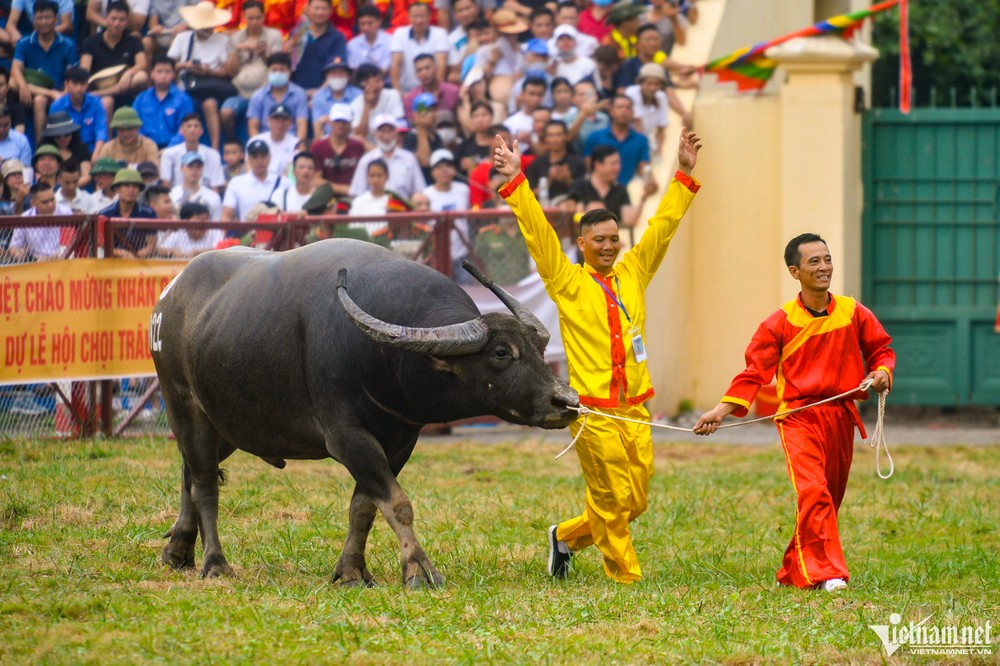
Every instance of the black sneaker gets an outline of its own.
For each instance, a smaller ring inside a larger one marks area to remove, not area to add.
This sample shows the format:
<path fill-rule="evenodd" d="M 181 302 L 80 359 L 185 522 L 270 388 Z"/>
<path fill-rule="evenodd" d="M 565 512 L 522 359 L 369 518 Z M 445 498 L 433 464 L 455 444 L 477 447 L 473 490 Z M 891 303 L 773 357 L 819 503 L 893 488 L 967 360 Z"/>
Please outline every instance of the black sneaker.
<path fill-rule="evenodd" d="M 556 534 L 558 525 L 553 525 L 548 528 L 549 546 L 549 556 L 547 568 L 548 574 L 559 579 L 566 579 L 570 570 L 571 555 L 565 543 L 558 540 Z"/>

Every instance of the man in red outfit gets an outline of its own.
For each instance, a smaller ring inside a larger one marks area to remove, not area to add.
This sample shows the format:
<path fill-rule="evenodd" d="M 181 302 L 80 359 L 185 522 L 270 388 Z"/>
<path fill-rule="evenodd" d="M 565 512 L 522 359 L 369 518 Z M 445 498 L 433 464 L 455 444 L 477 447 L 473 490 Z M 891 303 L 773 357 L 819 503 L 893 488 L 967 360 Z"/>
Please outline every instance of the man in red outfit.
<path fill-rule="evenodd" d="M 727 415 L 745 416 L 761 385 L 768 384 L 777 372 L 779 412 L 809 404 L 846 392 L 870 378 L 872 389 L 879 392 L 890 389 L 895 360 L 890 337 L 871 311 L 854 299 L 829 293 L 834 264 L 825 241 L 816 234 L 801 234 L 787 244 L 784 258 L 792 277 L 801 283 L 800 294 L 761 323 L 745 353 L 747 368 L 735 377 L 718 406 L 701 416 L 693 431 L 701 435 L 711 435 Z M 854 426 L 866 437 L 854 400 L 868 397 L 860 391 L 845 399 L 805 410 L 775 420 L 786 456 L 789 477 L 798 499 L 795 530 L 777 575 L 779 583 L 804 588 L 814 586 L 831 592 L 846 587 L 849 575 L 840 541 L 836 516 L 845 492 L 852 459 Z"/>

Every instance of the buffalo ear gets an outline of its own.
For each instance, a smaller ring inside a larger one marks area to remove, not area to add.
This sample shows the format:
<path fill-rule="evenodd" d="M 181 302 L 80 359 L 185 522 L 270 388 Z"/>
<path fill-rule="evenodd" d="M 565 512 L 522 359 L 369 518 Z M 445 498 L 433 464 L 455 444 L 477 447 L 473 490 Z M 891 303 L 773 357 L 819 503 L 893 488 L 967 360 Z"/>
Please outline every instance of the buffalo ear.
<path fill-rule="evenodd" d="M 453 374 L 457 376 L 459 373 L 459 366 L 450 362 L 444 358 L 436 356 L 429 356 L 432 368 L 438 371 Z"/>

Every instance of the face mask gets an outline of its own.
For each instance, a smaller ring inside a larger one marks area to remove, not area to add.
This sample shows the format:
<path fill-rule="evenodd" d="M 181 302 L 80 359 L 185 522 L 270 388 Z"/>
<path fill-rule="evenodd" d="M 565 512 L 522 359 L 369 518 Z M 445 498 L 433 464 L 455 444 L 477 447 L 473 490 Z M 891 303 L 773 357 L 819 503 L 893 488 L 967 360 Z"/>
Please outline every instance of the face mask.
<path fill-rule="evenodd" d="M 271 86 L 280 88 L 288 85 L 289 81 L 289 74 L 285 72 L 269 72 L 268 76 L 268 80 Z"/>
<path fill-rule="evenodd" d="M 387 153 L 392 151 L 396 146 L 396 140 L 391 140 L 387 142 L 380 141 L 376 141 L 377 146 L 382 152 Z"/>
<path fill-rule="evenodd" d="M 560 59 L 567 61 L 571 60 L 575 54 L 575 49 L 572 49 L 568 51 L 560 51 L 559 54 Z"/>
<path fill-rule="evenodd" d="M 443 143 L 447 145 L 454 143 L 457 138 L 457 130 L 453 127 L 439 127 L 437 132 Z"/>
<path fill-rule="evenodd" d="M 347 86 L 348 82 L 346 78 L 338 77 L 333 77 L 326 80 L 329 88 L 333 91 L 338 92 L 343 91 Z"/>

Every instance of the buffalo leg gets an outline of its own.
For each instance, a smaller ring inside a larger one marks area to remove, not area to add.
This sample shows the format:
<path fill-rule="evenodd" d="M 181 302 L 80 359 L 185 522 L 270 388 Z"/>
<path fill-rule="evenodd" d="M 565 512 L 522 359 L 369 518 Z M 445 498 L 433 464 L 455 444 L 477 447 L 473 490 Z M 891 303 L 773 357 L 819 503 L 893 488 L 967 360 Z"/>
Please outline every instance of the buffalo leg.
<path fill-rule="evenodd" d="M 342 430 L 337 440 L 345 445 L 328 440 L 327 448 L 348 470 L 357 482 L 356 495 L 367 497 L 380 511 L 398 538 L 401 548 L 401 563 L 404 584 L 408 587 L 436 587 L 444 584 L 444 578 L 436 569 L 417 540 L 413 528 L 413 510 L 411 502 L 397 481 L 395 476 L 405 461 L 405 456 L 394 465 L 390 464 L 380 444 L 371 434 L 359 429 L 348 433 Z M 345 546 L 345 554 L 350 555 L 351 551 Z M 352 519 L 354 502 L 352 498 Z"/>
<path fill-rule="evenodd" d="M 177 519 L 166 535 L 170 540 L 161 553 L 161 559 L 163 563 L 175 569 L 193 568 L 195 564 L 194 552 L 198 531 L 198 518 L 190 495 L 191 483 L 191 474 L 185 463 L 182 472 L 182 480 L 180 510 Z"/>
<path fill-rule="evenodd" d="M 204 561 L 201 574 L 203 578 L 235 574 L 223 554 L 218 534 L 218 507 L 220 476 L 219 464 L 236 450 L 229 443 L 224 441 L 204 415 L 185 416 L 171 419 L 185 466 L 181 510 L 171 535 L 171 541 L 165 549 L 163 559 L 169 564 L 168 558 L 179 558 L 183 562 L 189 546 L 192 550 L 191 561 L 193 566 L 193 532 L 195 520 L 201 535 L 204 552 Z"/>
<path fill-rule="evenodd" d="M 356 486 L 350 505 L 349 530 L 346 542 L 341 556 L 334 571 L 333 581 L 345 586 L 353 586 L 364 585 L 370 587 L 374 586 L 374 578 L 367 569 L 365 557 L 366 543 L 373 524 L 377 508 L 368 497 L 362 494 Z"/>

